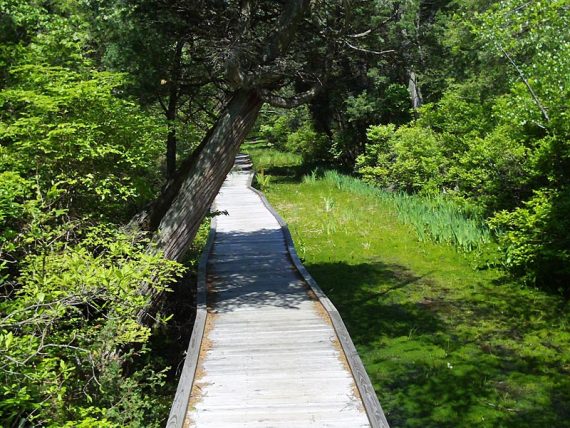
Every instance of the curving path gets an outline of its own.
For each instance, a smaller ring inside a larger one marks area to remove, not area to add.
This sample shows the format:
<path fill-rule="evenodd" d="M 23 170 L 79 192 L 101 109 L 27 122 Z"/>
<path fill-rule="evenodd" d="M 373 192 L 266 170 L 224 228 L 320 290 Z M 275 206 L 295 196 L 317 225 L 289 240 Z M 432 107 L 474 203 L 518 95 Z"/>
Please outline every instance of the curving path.
<path fill-rule="evenodd" d="M 207 288 L 207 307 L 199 300 L 204 316 L 199 315 L 193 337 L 168 426 L 208 428 L 233 427 L 375 427 L 388 426 L 370 383 L 338 313 L 300 263 L 294 251 L 288 230 L 260 193 L 250 187 L 253 175 L 248 156 L 238 155 L 235 168 L 228 176 L 215 201 L 214 209 L 228 213 L 216 217 L 202 263 L 203 288 Z"/>

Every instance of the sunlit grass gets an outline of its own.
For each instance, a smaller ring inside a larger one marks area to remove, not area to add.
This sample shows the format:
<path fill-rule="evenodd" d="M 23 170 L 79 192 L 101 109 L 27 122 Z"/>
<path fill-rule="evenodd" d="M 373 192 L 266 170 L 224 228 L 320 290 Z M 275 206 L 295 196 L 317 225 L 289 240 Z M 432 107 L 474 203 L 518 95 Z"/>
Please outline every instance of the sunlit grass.
<path fill-rule="evenodd" d="M 381 198 L 377 190 L 354 179 L 333 172 L 312 174 L 296 164 L 287 166 L 281 162 L 277 168 L 266 167 L 266 174 L 273 175 L 266 192 L 269 200 L 289 223 L 298 252 L 308 269 L 338 308 L 357 347 L 392 427 L 570 427 L 570 319 L 566 302 L 556 296 L 507 282 L 494 270 L 476 271 L 472 253 L 459 252 L 449 245 L 438 244 L 434 238 L 419 240 L 415 220 L 402 219 L 401 210 L 414 210 L 415 197 L 410 197 L 407 208 L 398 207 L 392 194 Z M 475 219 L 471 212 L 463 211 L 464 220 Z M 446 210 L 436 200 L 434 209 Z M 422 200 L 418 204 L 430 206 L 430 201 Z"/>
<path fill-rule="evenodd" d="M 402 222 L 413 226 L 420 241 L 431 240 L 438 243 L 450 244 L 464 251 L 471 251 L 491 242 L 491 235 L 483 220 L 470 210 L 442 196 L 433 196 L 433 197 L 413 195 L 397 192 L 390 192 L 373 187 L 354 177 L 344 175 L 332 170 L 324 171 L 323 180 L 338 189 L 356 194 L 380 198 L 383 203 L 391 205 L 398 214 L 398 219 Z M 303 177 L 303 182 L 308 183 L 317 181 L 317 170 Z"/>
<path fill-rule="evenodd" d="M 271 145 L 263 141 L 258 141 L 258 142 L 246 144 L 242 150 L 242 151 L 251 155 L 255 160 L 255 164 L 258 171 L 270 168 L 289 167 L 293 167 L 301 165 L 302 161 L 302 157 L 296 154 L 280 151 L 271 147 Z"/>

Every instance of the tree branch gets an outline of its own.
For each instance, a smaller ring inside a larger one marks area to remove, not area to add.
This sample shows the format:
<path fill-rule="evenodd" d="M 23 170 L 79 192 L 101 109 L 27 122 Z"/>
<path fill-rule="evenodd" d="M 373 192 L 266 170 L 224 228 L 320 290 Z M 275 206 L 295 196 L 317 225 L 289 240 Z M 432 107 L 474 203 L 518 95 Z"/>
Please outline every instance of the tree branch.
<path fill-rule="evenodd" d="M 260 93 L 261 98 L 270 105 L 274 107 L 285 108 L 287 109 L 294 108 L 306 103 L 311 99 L 317 94 L 321 87 L 319 86 L 315 86 L 307 91 L 296 95 L 292 97 L 284 97 L 274 94 L 267 90 L 261 90 Z"/>
<path fill-rule="evenodd" d="M 527 88 L 533 99 L 535 103 L 541 111 L 542 115 L 546 122 L 550 121 L 548 113 L 546 109 L 543 105 L 526 78 L 523 72 L 517 65 L 512 58 L 504 48 L 499 44 L 498 46 L 503 54 L 508 60 L 516 70 L 519 76 Z"/>
<path fill-rule="evenodd" d="M 285 5 L 284 9 L 279 18 L 275 32 L 269 38 L 266 44 L 262 58 L 262 63 L 267 63 L 273 61 L 284 53 L 288 47 L 296 32 L 297 27 L 310 4 L 310 0 L 289 0 Z"/>
<path fill-rule="evenodd" d="M 369 29 L 365 31 L 357 34 L 348 35 L 348 37 L 355 38 L 359 38 L 364 37 L 372 33 L 372 29 Z"/>
<path fill-rule="evenodd" d="M 391 53 L 396 51 L 394 50 L 376 51 L 363 48 L 353 45 L 346 40 L 343 40 L 346 45 L 355 50 L 367 53 L 369 53 L 377 55 L 383 55 L 387 53 Z"/>
<path fill-rule="evenodd" d="M 275 61 L 285 53 L 296 33 L 299 24 L 304 14 L 308 9 L 310 4 L 310 0 L 287 0 L 277 22 L 275 30 L 268 36 L 261 51 L 261 58 L 256 62 L 248 62 L 245 59 L 247 53 L 240 49 L 236 41 L 236 47 L 232 48 L 227 55 L 225 65 L 225 76 L 227 80 L 234 89 L 241 88 L 249 88 L 266 87 L 272 84 L 281 78 L 280 74 L 261 72 L 266 66 Z M 246 19 L 247 13 L 242 19 Z M 245 7 L 246 3 L 241 5 Z"/>

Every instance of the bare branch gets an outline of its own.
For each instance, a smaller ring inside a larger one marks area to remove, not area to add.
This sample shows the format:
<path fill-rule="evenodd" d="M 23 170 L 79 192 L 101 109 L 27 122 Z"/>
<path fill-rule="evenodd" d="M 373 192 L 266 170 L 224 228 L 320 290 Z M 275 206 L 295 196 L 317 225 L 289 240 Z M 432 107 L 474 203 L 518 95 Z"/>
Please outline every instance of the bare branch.
<path fill-rule="evenodd" d="M 353 38 L 360 38 L 365 37 L 373 32 L 377 31 L 383 27 L 386 24 L 391 21 L 395 18 L 396 14 L 392 14 L 386 19 L 377 25 L 376 28 L 366 30 L 366 31 L 360 33 L 349 35 L 347 35 L 348 37 Z"/>
<path fill-rule="evenodd" d="M 396 51 L 394 50 L 376 51 L 363 48 L 353 45 L 346 40 L 343 40 L 346 45 L 355 50 L 362 52 L 369 53 L 377 55 L 383 55 L 387 53 L 391 53 Z"/>
<path fill-rule="evenodd" d="M 355 38 L 359 38 L 364 37 L 372 33 L 372 29 L 369 29 L 365 31 L 357 34 L 349 35 L 348 36 L 348 37 Z"/>
<path fill-rule="evenodd" d="M 308 102 L 317 94 L 321 87 L 320 86 L 316 86 L 305 92 L 296 95 L 292 97 L 285 97 L 279 96 L 269 91 L 262 90 L 260 94 L 262 99 L 270 105 L 274 107 L 284 108 L 288 109 L 297 107 Z"/>
<path fill-rule="evenodd" d="M 525 76 L 523 72 L 517 65 L 512 58 L 504 48 L 499 44 L 498 46 L 501 51 L 515 69 L 519 75 L 519 76 L 527 88 L 535 103 L 541 111 L 542 115 L 546 122 L 550 121 L 548 113 L 546 109 L 543 105 L 531 86 L 529 82 Z"/>

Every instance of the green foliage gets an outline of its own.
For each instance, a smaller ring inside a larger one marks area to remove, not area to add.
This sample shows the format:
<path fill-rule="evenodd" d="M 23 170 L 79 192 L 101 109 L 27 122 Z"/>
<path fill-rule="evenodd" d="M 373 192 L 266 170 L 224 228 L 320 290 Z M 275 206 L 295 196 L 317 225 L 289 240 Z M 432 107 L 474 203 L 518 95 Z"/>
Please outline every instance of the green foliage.
<path fill-rule="evenodd" d="M 528 160 L 529 150 L 525 145 L 515 140 L 507 127 L 497 127 L 483 138 L 472 138 L 468 140 L 466 150 L 456 157 L 456 161 L 449 171 L 450 181 L 455 182 L 458 190 L 461 195 L 475 200 L 488 211 L 499 208 L 516 206 L 526 194 L 532 177 Z"/>
<path fill-rule="evenodd" d="M 447 162 L 442 152 L 441 144 L 436 134 L 427 129 L 405 126 L 397 129 L 392 125 L 386 126 L 374 126 L 369 128 L 367 152 L 359 157 L 356 164 L 357 171 L 362 174 L 366 181 L 375 183 L 382 187 L 411 192 L 422 191 L 428 193 L 437 192 L 442 186 L 442 180 Z"/>
<path fill-rule="evenodd" d="M 290 131 L 290 124 L 289 126 L 290 118 L 286 115 L 280 115 L 276 116 L 270 116 L 272 120 L 266 121 L 260 125 L 259 134 L 262 138 L 279 149 L 283 150 L 287 142 L 287 136 Z"/>
<path fill-rule="evenodd" d="M 11 74 L 15 82 L 10 88 L 0 92 L 0 104 L 3 108 L 0 117 L 0 140 L 5 143 L 1 150 L 0 169 L 16 171 L 24 176 L 35 176 L 42 188 L 58 182 L 58 187 L 66 190 L 63 204 L 74 209 L 93 208 L 101 201 L 108 200 L 109 204 L 101 205 L 103 213 L 112 216 L 130 214 L 123 209 L 125 202 L 139 203 L 153 195 L 153 182 L 158 185 L 158 171 L 156 160 L 162 150 L 160 140 L 165 128 L 153 118 L 143 114 L 134 103 L 119 98 L 114 95 L 125 81 L 123 76 L 111 73 L 94 71 L 79 73 L 64 68 L 35 65 L 30 64 L 11 69 Z"/>
<path fill-rule="evenodd" d="M 503 211 L 496 214 L 490 221 L 490 225 L 498 231 L 500 247 L 504 254 L 504 267 L 530 284 L 559 291 L 566 294 L 570 291 L 568 284 L 570 284 L 570 237 L 568 233 L 570 229 L 570 221 L 567 214 L 570 210 L 570 192 L 566 190 L 538 191 L 526 202 L 520 207 L 511 212 Z"/>
<path fill-rule="evenodd" d="M 13 239 L 17 233 L 18 223 L 23 217 L 26 210 L 25 203 L 26 198 L 30 192 L 30 182 L 13 171 L 9 171 L 0 173 L 0 228 L 2 232 L 0 235 L 0 245 L 4 245 Z"/>
<path fill-rule="evenodd" d="M 260 189 L 260 190 L 265 191 L 267 190 L 270 184 L 271 180 L 271 176 L 265 174 L 265 169 L 261 169 L 256 173 L 255 178 L 256 182 Z"/>
<path fill-rule="evenodd" d="M 390 192 L 374 187 L 355 178 L 329 170 L 324 173 L 322 180 L 337 189 L 355 194 L 378 198 L 384 205 L 389 206 L 396 212 L 399 221 L 414 228 L 421 242 L 429 241 L 454 246 L 464 252 L 469 252 L 483 247 L 491 242 L 491 237 L 489 231 L 477 211 L 466 204 L 460 205 L 458 201 L 454 201 L 444 195 L 429 196 L 411 195 L 400 192 Z M 312 175 L 302 181 L 306 183 L 316 182 Z"/>
<path fill-rule="evenodd" d="M 302 158 L 299 154 L 281 151 L 276 149 L 273 145 L 269 143 L 256 141 L 245 144 L 242 148 L 244 153 L 248 153 L 252 156 L 255 168 L 258 171 L 280 168 L 295 168 L 301 166 L 303 161 Z"/>
<path fill-rule="evenodd" d="M 278 150 L 292 153 L 299 154 L 306 163 L 316 163 L 331 160 L 330 149 L 328 139 L 316 130 L 309 116 L 309 111 L 305 108 L 299 108 L 290 110 L 278 115 L 262 113 L 262 122 L 259 126 L 259 136 Z"/>
<path fill-rule="evenodd" d="M 160 185 L 159 170 L 163 124 L 124 95 L 129 76 L 100 70 L 87 56 L 89 33 L 78 1 L 0 1 L 0 192 L 0 405 L 0 426 L 161 426 L 168 404 L 159 400 L 164 388 L 166 366 L 149 358 L 151 330 L 137 323 L 138 312 L 149 304 L 149 297 L 140 291 L 145 282 L 151 290 L 164 290 L 182 271 L 181 266 L 163 258 L 144 236 L 120 226 L 155 195 Z"/>
<path fill-rule="evenodd" d="M 317 133 L 309 122 L 305 122 L 303 125 L 293 132 L 289 133 L 285 147 L 287 151 L 301 155 L 305 163 L 319 163 L 330 159 L 328 152 L 328 141 L 324 135 Z"/>
<path fill-rule="evenodd" d="M 570 248 L 570 243 L 565 237 L 566 223 L 560 214 L 567 206 L 566 190 L 570 172 L 568 141 L 570 135 L 567 117 L 567 100 L 570 95 L 570 41 L 567 30 L 570 21 L 564 2 L 527 2 L 523 0 L 507 0 L 499 2 L 455 2 L 449 10 L 442 12 L 436 25 L 441 36 L 437 43 L 450 54 L 441 65 L 449 80 L 436 84 L 443 88 L 441 98 L 422 107 L 417 121 L 397 128 L 393 125 L 370 126 L 365 151 L 357 160 L 357 170 L 365 180 L 384 188 L 429 194 L 446 193 L 476 205 L 490 218 L 501 247 L 503 269 L 530 283 L 553 289 L 567 290 L 568 272 L 564 267 Z"/>
<path fill-rule="evenodd" d="M 139 290 L 141 283 L 153 278 L 152 287 L 163 288 L 181 271 L 178 264 L 166 260 L 159 254 L 151 254 L 145 251 L 147 243 L 110 225 L 78 228 L 79 224 L 66 224 L 51 228 L 44 219 L 32 221 L 28 230 L 16 238 L 27 251 L 19 262 L 21 268 L 18 277 L 4 283 L 5 298 L 0 305 L 0 353 L 5 363 L 0 370 L 3 380 L 1 392 L 2 423 L 9 426 L 26 421 L 38 425 L 48 425 L 85 419 L 114 421 L 112 426 L 142 426 L 157 409 L 149 405 L 147 396 L 161 384 L 164 375 L 149 366 L 134 368 L 130 374 L 124 369 L 147 351 L 144 345 L 150 334 L 149 330 L 136 322 L 137 313 L 148 304 L 149 297 L 143 296 Z M 67 238 L 69 234 L 79 234 L 71 244 Z"/>
<path fill-rule="evenodd" d="M 64 190 L 54 186 L 44 191 L 37 180 L 31 183 L 10 172 L 0 174 L 3 186 L 0 213 L 4 227 L 0 236 L 0 275 L 1 281 L 0 320 L 0 356 L 5 363 L 0 369 L 3 381 L 0 390 L 1 424 L 8 426 L 30 423 L 35 425 L 96 424 L 103 426 L 151 426 L 162 417 L 165 410 L 154 398 L 164 383 L 164 367 L 140 363 L 149 349 L 145 346 L 151 331 L 137 322 L 137 313 L 148 305 L 151 296 L 140 294 L 140 286 L 151 278 L 150 287 L 162 291 L 181 271 L 180 265 L 165 259 L 158 253 L 148 251 L 150 243 L 141 236 L 122 230 L 114 224 L 70 218 L 68 210 L 57 207 Z"/>

